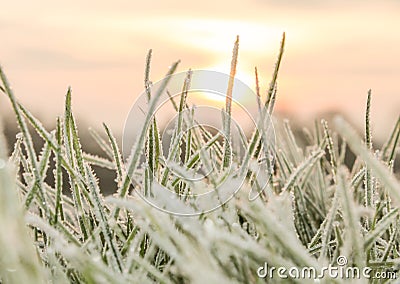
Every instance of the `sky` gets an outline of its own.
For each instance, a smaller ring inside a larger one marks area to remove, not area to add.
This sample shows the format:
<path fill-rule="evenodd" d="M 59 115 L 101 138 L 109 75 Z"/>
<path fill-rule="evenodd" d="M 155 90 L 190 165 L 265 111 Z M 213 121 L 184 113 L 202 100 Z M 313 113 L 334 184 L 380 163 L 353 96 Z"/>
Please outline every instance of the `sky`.
<path fill-rule="evenodd" d="M 356 126 L 363 127 L 365 102 L 368 89 L 372 89 L 372 112 L 373 130 L 378 140 L 386 137 L 399 116 L 400 110 L 400 2 L 387 0 L 379 1 L 324 1 L 302 0 L 297 1 L 225 0 L 180 1 L 176 0 L 130 1 L 25 1 L 2 1 L 0 13 L 0 61 L 19 100 L 47 124 L 54 124 L 57 115 L 62 115 L 65 95 L 68 86 L 72 86 L 73 108 L 79 121 L 98 129 L 103 121 L 110 125 L 116 134 L 121 134 L 129 110 L 143 90 L 145 58 L 148 50 L 153 49 L 151 81 L 161 80 L 173 61 L 182 60 L 178 71 L 185 71 L 189 68 L 229 72 L 233 45 L 236 35 L 240 35 L 238 78 L 254 89 L 254 66 L 258 67 L 262 90 L 264 95 L 272 74 L 282 35 L 286 32 L 286 47 L 278 82 L 277 113 L 299 124 L 312 122 L 316 117 L 324 117 L 324 113 L 340 112 Z M 5 97 L 0 95 L 0 112 L 7 113 L 11 108 Z"/>

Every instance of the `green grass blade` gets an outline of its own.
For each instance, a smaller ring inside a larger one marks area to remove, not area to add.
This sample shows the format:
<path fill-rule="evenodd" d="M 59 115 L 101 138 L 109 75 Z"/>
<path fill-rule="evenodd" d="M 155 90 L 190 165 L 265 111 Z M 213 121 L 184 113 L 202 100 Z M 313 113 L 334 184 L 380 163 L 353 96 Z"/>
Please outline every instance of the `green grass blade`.
<path fill-rule="evenodd" d="M 89 128 L 89 132 L 92 137 L 99 146 L 104 152 L 107 156 L 108 158 L 113 159 L 113 151 L 111 147 L 99 134 L 99 133 L 92 128 Z"/>
<path fill-rule="evenodd" d="M 376 240 L 378 238 L 387 231 L 389 227 L 398 217 L 398 208 L 394 208 L 396 209 L 393 209 L 384 216 L 379 221 L 371 231 L 369 231 L 364 240 L 364 247 L 365 249 L 369 249 Z"/>
<path fill-rule="evenodd" d="M 33 146 L 33 142 L 29 131 L 24 119 L 22 115 L 17 101 L 11 88 L 9 84 L 6 76 L 1 67 L 0 68 L 0 77 L 4 86 L 4 90 L 8 97 L 12 105 L 15 114 L 17 119 L 18 125 L 24 137 L 24 142 L 26 145 L 28 155 L 30 163 L 32 167 L 34 178 L 34 184 L 30 193 L 25 201 L 25 205 L 28 209 L 34 197 L 38 191 L 41 191 L 41 195 L 44 196 L 44 194 L 42 190 L 41 179 L 37 162 L 37 157 Z"/>
<path fill-rule="evenodd" d="M 366 146 L 369 151 L 372 151 L 372 144 L 371 133 L 370 118 L 371 96 L 371 90 L 369 90 L 368 93 L 367 99 L 367 103 L 365 119 L 365 140 Z M 366 164 L 365 176 L 364 180 L 365 190 L 365 203 L 366 207 L 372 207 L 373 203 L 373 197 L 374 193 L 373 191 L 372 182 L 371 171 L 367 165 Z"/>
<path fill-rule="evenodd" d="M 61 156 L 62 134 L 62 126 L 61 118 L 58 117 L 57 121 L 56 132 L 56 139 L 58 147 L 57 148 L 55 152 L 55 158 L 56 162 L 55 171 L 55 176 L 56 198 L 55 210 L 54 219 L 54 224 L 57 224 L 59 216 L 61 220 L 64 220 L 63 204 L 61 203 L 62 197 L 62 177 L 61 160 Z"/>
<path fill-rule="evenodd" d="M 274 70 L 267 94 L 267 98 L 265 104 L 265 108 L 270 109 L 270 110 L 272 114 L 272 108 L 270 108 L 270 104 L 273 94 L 274 96 L 274 91 L 276 88 L 278 75 L 282 60 L 285 46 L 286 37 L 285 33 L 283 33 L 281 43 L 280 50 L 278 56 L 277 62 L 276 62 Z"/>
<path fill-rule="evenodd" d="M 400 205 L 400 183 L 393 176 L 387 168 L 378 160 L 361 144 L 361 140 L 352 127 L 340 117 L 335 118 L 335 125 L 339 132 L 346 140 L 353 152 L 361 157 L 385 186 L 388 191 L 390 195 L 394 200 L 399 207 Z"/>
<path fill-rule="evenodd" d="M 239 36 L 237 36 L 234 46 L 233 51 L 230 74 L 226 96 L 226 101 L 225 108 L 226 114 L 224 124 L 224 129 L 226 138 L 229 141 L 224 141 L 224 151 L 223 168 L 227 168 L 230 165 L 232 157 L 231 148 L 231 125 L 232 99 L 233 89 L 236 72 L 238 55 L 239 45 Z"/>
<path fill-rule="evenodd" d="M 109 139 L 113 153 L 113 157 L 115 165 L 116 165 L 117 175 L 118 184 L 120 184 L 122 183 L 123 173 L 123 164 L 119 148 L 117 144 L 117 142 L 114 136 L 108 126 L 104 123 L 103 122 L 103 126 Z"/>

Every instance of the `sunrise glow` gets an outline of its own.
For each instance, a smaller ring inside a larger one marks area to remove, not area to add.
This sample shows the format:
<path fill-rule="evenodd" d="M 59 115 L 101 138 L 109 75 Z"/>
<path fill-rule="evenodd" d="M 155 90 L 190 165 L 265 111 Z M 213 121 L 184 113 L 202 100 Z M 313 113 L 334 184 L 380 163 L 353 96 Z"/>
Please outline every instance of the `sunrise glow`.
<path fill-rule="evenodd" d="M 11 1 L 2 4 L 0 30 L 4 41 L 0 48 L 0 62 L 7 71 L 16 93 L 33 111 L 41 114 L 46 119 L 60 114 L 66 89 L 72 85 L 75 111 L 91 124 L 100 125 L 103 120 L 121 132 L 129 108 L 143 91 L 143 73 L 147 51 L 153 48 L 153 60 L 151 66 L 151 80 L 160 81 L 173 61 L 180 59 L 179 71 L 183 72 L 189 69 L 206 69 L 229 73 L 233 46 L 236 36 L 240 36 L 239 56 L 236 77 L 255 91 L 254 66 L 259 70 L 261 93 L 264 98 L 278 53 L 282 33 L 286 31 L 287 41 L 278 84 L 277 111 L 285 111 L 285 115 L 307 120 L 325 112 L 342 112 L 360 126 L 366 92 L 370 87 L 375 95 L 372 116 L 379 125 L 391 125 L 397 117 L 400 101 L 398 84 L 400 60 L 397 53 L 400 48 L 400 35 L 396 29 L 400 24 L 399 5 L 392 1 L 368 2 L 360 6 L 356 3 L 329 1 L 312 6 L 308 1 L 292 5 L 278 1 L 251 1 L 244 7 L 235 2 L 206 0 L 196 4 L 182 3 L 178 1 L 154 1 L 150 3 L 130 1 L 123 1 L 113 4 L 104 1 L 83 3 L 76 0 L 60 3 L 44 0 L 40 4 Z M 223 103 L 224 99 L 205 93 L 206 102 Z M 1 102 L 0 111 L 8 112 Z M 387 132 L 384 127 L 378 127 L 377 131 Z"/>

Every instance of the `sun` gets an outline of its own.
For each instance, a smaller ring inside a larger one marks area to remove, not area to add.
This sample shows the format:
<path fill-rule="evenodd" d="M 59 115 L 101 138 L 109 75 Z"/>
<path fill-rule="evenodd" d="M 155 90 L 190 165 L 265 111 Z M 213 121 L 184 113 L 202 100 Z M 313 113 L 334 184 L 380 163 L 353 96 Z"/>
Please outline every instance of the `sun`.
<path fill-rule="evenodd" d="M 256 83 L 255 78 L 255 74 L 249 70 L 242 68 L 238 64 L 236 72 L 235 79 L 236 82 L 240 81 L 245 84 L 248 88 L 247 92 L 240 93 L 234 98 L 239 101 L 241 101 L 250 99 L 254 97 L 256 88 L 255 87 Z M 230 73 L 230 65 L 225 62 L 221 62 L 210 66 L 205 69 L 219 72 L 229 75 Z M 221 98 L 222 97 L 210 94 L 205 94 L 209 100 L 213 100 L 218 102 L 221 101 Z M 252 93 L 249 94 L 250 89 Z"/>

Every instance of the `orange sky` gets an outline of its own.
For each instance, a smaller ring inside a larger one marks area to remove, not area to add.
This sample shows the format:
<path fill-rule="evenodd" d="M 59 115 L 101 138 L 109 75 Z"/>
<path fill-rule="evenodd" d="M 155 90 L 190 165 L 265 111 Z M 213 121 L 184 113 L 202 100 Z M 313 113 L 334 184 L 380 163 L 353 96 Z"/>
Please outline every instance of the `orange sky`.
<path fill-rule="evenodd" d="M 355 124 L 362 125 L 366 94 L 370 87 L 373 91 L 373 104 L 372 111 L 374 131 L 378 137 L 388 133 L 400 113 L 400 3 L 392 1 L 332 1 L 303 0 L 299 1 L 265 1 L 259 0 L 245 1 L 160 1 L 66 1 L 59 3 L 52 1 L 14 1 L 2 2 L 0 14 L 0 63 L 6 71 L 18 98 L 38 116 L 48 121 L 55 121 L 55 115 L 62 114 L 64 96 L 68 86 L 72 85 L 74 110 L 81 120 L 97 128 L 103 121 L 111 125 L 116 133 L 122 130 L 125 119 L 136 96 L 142 92 L 145 56 L 149 48 L 153 48 L 152 81 L 160 80 L 172 62 L 178 59 L 182 60 L 179 70 L 208 68 L 229 72 L 231 53 L 236 34 L 240 35 L 238 77 L 252 86 L 254 65 L 258 67 L 264 91 L 268 84 L 278 51 L 282 32 L 286 31 L 287 39 L 286 49 L 280 75 L 277 110 L 284 111 L 299 120 L 306 121 L 323 112 L 341 111 Z M 3 95 L 0 99 L 0 109 L 3 113 L 10 108 Z"/>

